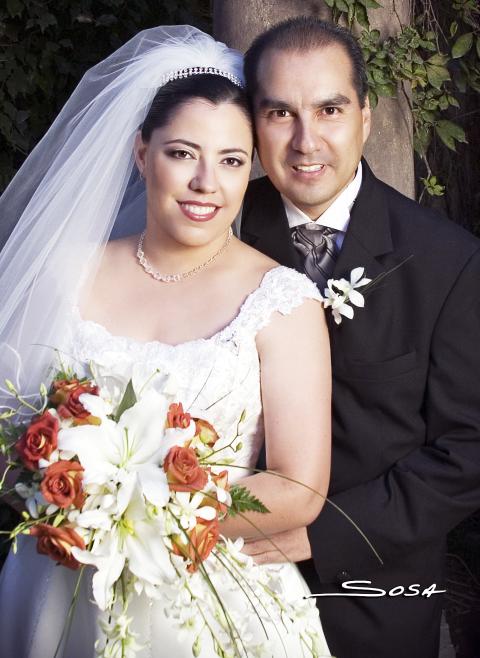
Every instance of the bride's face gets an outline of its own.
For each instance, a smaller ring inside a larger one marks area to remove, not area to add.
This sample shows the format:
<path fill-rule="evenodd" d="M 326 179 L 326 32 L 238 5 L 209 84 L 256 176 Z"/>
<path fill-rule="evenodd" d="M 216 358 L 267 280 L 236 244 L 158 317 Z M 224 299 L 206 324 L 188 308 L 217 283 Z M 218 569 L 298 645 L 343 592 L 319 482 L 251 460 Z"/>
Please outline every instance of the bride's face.
<path fill-rule="evenodd" d="M 137 164 L 145 179 L 147 192 L 147 222 L 152 234 L 163 240 L 172 240 L 182 245 L 202 246 L 224 235 L 239 211 L 248 181 L 251 164 L 253 141 L 251 127 L 243 111 L 234 104 L 226 102 L 214 105 L 205 100 L 193 99 L 177 108 L 166 126 L 155 129 L 148 143 L 144 143 L 138 134 L 135 148 Z"/>

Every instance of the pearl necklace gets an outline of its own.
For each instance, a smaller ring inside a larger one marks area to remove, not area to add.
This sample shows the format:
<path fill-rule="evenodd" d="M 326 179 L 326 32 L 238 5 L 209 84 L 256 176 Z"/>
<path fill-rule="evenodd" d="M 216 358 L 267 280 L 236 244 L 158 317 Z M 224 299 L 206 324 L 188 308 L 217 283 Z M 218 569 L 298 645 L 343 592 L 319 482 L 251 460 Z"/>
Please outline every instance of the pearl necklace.
<path fill-rule="evenodd" d="M 170 274 L 166 275 L 161 273 L 154 269 L 145 256 L 143 249 L 143 245 L 146 231 L 143 231 L 140 237 L 137 248 L 136 256 L 139 263 L 146 273 L 153 277 L 155 280 L 168 283 L 180 281 L 196 274 L 210 264 L 222 254 L 228 246 L 233 235 L 232 227 L 229 227 L 228 235 L 224 243 L 219 250 L 203 263 L 188 271 L 176 274 Z"/>

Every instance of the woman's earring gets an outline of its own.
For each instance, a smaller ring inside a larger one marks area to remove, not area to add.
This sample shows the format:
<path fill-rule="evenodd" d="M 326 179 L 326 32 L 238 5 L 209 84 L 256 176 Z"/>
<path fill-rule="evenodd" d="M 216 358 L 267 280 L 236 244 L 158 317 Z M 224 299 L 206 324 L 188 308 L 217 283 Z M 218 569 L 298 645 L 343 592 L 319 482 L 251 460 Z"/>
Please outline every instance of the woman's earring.
<path fill-rule="evenodd" d="M 142 181 L 145 181 L 145 175 L 144 171 L 140 171 L 139 169 L 139 176 Z"/>

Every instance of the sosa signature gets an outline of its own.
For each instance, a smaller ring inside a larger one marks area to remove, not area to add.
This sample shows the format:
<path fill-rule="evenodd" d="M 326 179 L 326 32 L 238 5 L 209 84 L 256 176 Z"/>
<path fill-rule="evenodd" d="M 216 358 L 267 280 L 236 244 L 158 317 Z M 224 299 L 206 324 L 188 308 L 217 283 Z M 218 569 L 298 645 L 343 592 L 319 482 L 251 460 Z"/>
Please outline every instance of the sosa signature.
<path fill-rule="evenodd" d="M 422 596 L 428 598 L 435 594 L 445 593 L 446 589 L 436 589 L 436 582 L 423 589 L 420 584 L 412 584 L 407 586 L 399 585 L 387 590 L 376 587 L 371 587 L 373 581 L 367 580 L 352 580 L 341 583 L 342 588 L 350 591 L 326 593 L 312 593 L 304 598 L 330 597 L 334 596 L 341 597 L 369 597 L 373 598 L 386 596 L 393 597 L 399 596 L 408 597 Z"/>

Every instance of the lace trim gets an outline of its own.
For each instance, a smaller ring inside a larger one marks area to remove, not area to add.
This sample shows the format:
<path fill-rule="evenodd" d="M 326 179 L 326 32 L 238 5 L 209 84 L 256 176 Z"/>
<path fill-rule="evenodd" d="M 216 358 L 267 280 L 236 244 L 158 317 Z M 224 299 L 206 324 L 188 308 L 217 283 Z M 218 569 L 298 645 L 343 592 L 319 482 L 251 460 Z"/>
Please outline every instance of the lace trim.
<path fill-rule="evenodd" d="M 209 337 L 194 339 L 173 345 L 156 340 L 150 341 L 144 341 L 131 337 L 113 334 L 104 326 L 92 320 L 82 320 L 78 306 L 73 309 L 74 323 L 86 328 L 90 328 L 89 335 L 98 333 L 122 345 L 137 346 L 149 351 L 159 347 L 169 350 L 175 350 L 181 347 L 194 346 L 211 342 L 222 343 L 233 341 L 236 335 L 240 334 L 244 337 L 250 333 L 252 338 L 269 323 L 272 315 L 276 312 L 286 315 L 303 303 L 304 299 L 311 298 L 320 301 L 322 298 L 315 284 L 307 277 L 293 269 L 282 266 L 276 266 L 264 274 L 258 287 L 247 295 L 237 314 L 230 323 L 214 334 Z"/>

